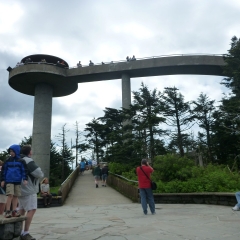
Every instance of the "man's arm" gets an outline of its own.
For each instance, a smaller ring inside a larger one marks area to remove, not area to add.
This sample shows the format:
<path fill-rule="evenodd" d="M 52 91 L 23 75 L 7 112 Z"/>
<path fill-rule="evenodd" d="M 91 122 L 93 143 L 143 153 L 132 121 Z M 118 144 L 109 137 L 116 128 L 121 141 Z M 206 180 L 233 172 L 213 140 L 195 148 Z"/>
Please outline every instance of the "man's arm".
<path fill-rule="evenodd" d="M 28 178 L 27 179 L 28 174 L 28 170 L 26 162 L 22 159 L 20 160 L 22 164 L 21 163 L 22 173 L 22 178 L 23 180 L 27 180 Z"/>
<path fill-rule="evenodd" d="M 44 176 L 44 175 L 40 167 L 38 167 L 34 161 L 29 161 L 31 162 L 27 163 L 27 166 L 29 173 L 30 174 L 36 178 L 43 178 Z"/>
<path fill-rule="evenodd" d="M 155 170 L 150 166 L 148 162 L 147 161 L 147 166 L 151 169 L 151 173 Z"/>

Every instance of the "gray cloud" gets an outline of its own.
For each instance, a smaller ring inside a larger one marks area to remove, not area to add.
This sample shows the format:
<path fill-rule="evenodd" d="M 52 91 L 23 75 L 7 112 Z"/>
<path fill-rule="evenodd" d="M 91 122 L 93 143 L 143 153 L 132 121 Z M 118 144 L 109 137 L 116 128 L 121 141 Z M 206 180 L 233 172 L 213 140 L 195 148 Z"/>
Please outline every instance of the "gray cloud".
<path fill-rule="evenodd" d="M 80 59 L 85 65 L 92 59 L 95 63 L 123 60 L 128 56 L 134 55 L 138 58 L 172 54 L 204 53 L 217 54 L 226 53 L 230 46 L 231 36 L 239 34 L 239 15 L 240 5 L 238 0 L 219 0 L 218 2 L 205 0 L 184 0 L 160 1 L 128 0 L 82 1 L 75 0 L 69 1 L 58 0 L 46 1 L 30 1 L 10 0 L 0 2 L 0 10 L 9 7 L 9 12 L 5 11 L 0 14 L 0 144 L 0 150 L 7 148 L 10 144 L 20 142 L 23 137 L 31 135 L 32 127 L 32 119 L 34 98 L 17 92 L 8 86 L 8 73 L 5 68 L 12 67 L 25 56 L 38 53 L 44 53 L 61 57 L 67 61 L 73 67 Z M 70 128 L 69 139 L 74 138 L 74 123 L 78 120 L 82 130 L 93 117 L 102 116 L 104 107 L 121 108 L 121 80 L 81 84 L 77 92 L 64 98 L 57 98 L 53 100 L 52 134 L 53 139 L 65 122 Z M 201 91 L 207 94 L 213 99 L 220 99 L 222 92 L 227 91 L 224 87 L 219 84 L 221 78 L 210 76 L 164 76 L 158 77 L 131 79 L 132 90 L 137 91 L 140 87 L 141 81 L 148 85 L 150 89 L 156 88 L 161 91 L 167 86 L 177 86 L 188 101 L 197 98 Z"/>

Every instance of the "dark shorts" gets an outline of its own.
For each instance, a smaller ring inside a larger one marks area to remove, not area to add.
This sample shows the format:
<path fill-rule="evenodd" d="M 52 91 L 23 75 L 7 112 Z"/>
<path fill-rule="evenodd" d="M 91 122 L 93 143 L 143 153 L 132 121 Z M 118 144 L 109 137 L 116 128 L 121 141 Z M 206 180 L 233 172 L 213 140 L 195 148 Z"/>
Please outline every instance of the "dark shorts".
<path fill-rule="evenodd" d="M 107 174 L 103 174 L 102 177 L 103 182 L 104 181 L 107 180 L 108 175 Z"/>

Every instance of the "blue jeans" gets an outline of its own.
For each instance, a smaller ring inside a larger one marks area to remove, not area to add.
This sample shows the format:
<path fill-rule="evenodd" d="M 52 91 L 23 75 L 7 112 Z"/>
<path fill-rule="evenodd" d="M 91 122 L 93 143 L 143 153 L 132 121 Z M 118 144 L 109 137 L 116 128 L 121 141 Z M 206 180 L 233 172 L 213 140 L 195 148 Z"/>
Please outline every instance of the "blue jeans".
<path fill-rule="evenodd" d="M 237 201 L 237 205 L 240 209 L 240 192 L 236 192 L 235 194 Z"/>
<path fill-rule="evenodd" d="M 147 203 L 148 203 L 151 213 L 155 213 L 155 206 L 154 199 L 153 195 L 152 190 L 151 188 L 140 188 L 139 191 L 140 191 L 141 203 L 143 210 L 144 214 L 147 214 Z"/>

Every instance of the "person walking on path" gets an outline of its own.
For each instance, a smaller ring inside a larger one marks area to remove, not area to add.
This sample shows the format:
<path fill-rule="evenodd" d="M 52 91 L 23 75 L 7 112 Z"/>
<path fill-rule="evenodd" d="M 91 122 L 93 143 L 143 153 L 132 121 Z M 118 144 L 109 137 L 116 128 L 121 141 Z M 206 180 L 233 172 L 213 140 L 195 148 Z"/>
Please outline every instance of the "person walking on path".
<path fill-rule="evenodd" d="M 236 192 L 235 194 L 237 202 L 237 204 L 231 209 L 234 211 L 239 211 L 240 209 L 240 192 Z"/>
<path fill-rule="evenodd" d="M 41 191 L 41 197 L 43 197 L 45 207 L 50 207 L 52 200 L 52 196 L 50 192 L 50 188 L 48 178 L 44 178 L 41 183 L 41 187 L 40 185 Z"/>
<path fill-rule="evenodd" d="M 80 174 L 84 175 L 83 174 L 85 170 L 85 167 L 86 165 L 84 160 L 82 159 L 80 163 L 79 164 L 80 170 Z"/>
<path fill-rule="evenodd" d="M 100 165 L 99 163 L 94 169 L 94 173 L 93 173 L 95 181 L 96 187 L 97 189 L 98 187 L 101 174 L 101 170 Z"/>
<path fill-rule="evenodd" d="M 25 224 L 20 237 L 21 240 L 36 240 L 29 233 L 29 231 L 32 220 L 37 208 L 37 194 L 39 190 L 39 179 L 44 177 L 44 175 L 40 167 L 38 167 L 31 157 L 32 155 L 31 145 L 26 145 L 22 147 L 22 154 L 23 159 L 26 163 L 28 171 L 28 183 L 29 184 L 25 185 L 22 184 L 21 193 L 21 197 L 19 197 L 19 207 L 21 215 L 25 215 L 26 213 L 26 217 Z"/>
<path fill-rule="evenodd" d="M 151 175 L 153 172 L 154 171 L 152 167 L 149 165 L 147 160 L 145 159 L 144 158 L 141 162 L 141 166 L 140 166 L 136 168 L 136 172 L 138 177 L 139 191 L 140 191 L 141 203 L 143 211 L 143 212 L 146 216 L 148 212 L 147 209 L 147 202 L 149 205 L 150 210 L 153 215 L 156 213 L 155 210 L 155 206 L 153 194 L 151 187 L 151 180 L 150 182 Z"/>
<path fill-rule="evenodd" d="M 90 170 L 92 170 L 92 161 L 90 160 L 88 160 L 88 165 Z"/>
<path fill-rule="evenodd" d="M 18 198 L 21 194 L 21 184 L 22 182 L 25 186 L 27 183 L 27 168 L 25 162 L 21 159 L 20 154 L 20 149 L 21 149 L 20 145 L 13 144 L 8 150 L 8 151 L 11 156 L 7 159 L 3 165 L 2 169 L 1 180 L 1 185 L 2 189 L 6 183 L 6 193 L 7 197 L 6 208 L 6 212 L 5 217 L 7 218 L 16 217 L 20 217 L 21 215 L 19 211 L 17 210 Z M 12 204 L 12 209 L 13 211 L 11 212 L 10 208 Z"/>
<path fill-rule="evenodd" d="M 106 187 L 106 183 L 108 175 L 108 170 L 109 172 L 108 167 L 105 163 L 104 166 L 101 171 L 102 171 L 102 177 L 103 185 L 101 185 Z"/>

